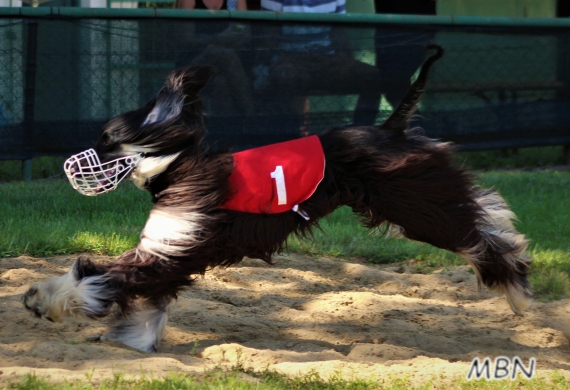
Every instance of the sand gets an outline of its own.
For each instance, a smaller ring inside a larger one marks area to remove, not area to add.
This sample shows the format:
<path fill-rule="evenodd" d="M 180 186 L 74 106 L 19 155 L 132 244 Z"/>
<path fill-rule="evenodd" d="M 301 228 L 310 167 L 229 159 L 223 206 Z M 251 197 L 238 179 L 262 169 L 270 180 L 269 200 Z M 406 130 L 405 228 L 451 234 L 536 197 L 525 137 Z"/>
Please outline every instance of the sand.
<path fill-rule="evenodd" d="M 65 273 L 75 257 L 34 258 L 24 257 L 0 259 L 0 386 L 29 373 L 57 380 L 84 378 L 87 373 L 96 381 L 116 374 L 161 376 L 173 372 L 201 373 L 213 367 L 239 364 L 259 370 L 272 369 L 292 376 L 314 371 L 326 378 L 331 375 L 382 380 L 405 376 L 418 385 L 436 377 L 445 380 L 466 376 L 472 359 L 499 356 L 520 357 L 526 365 L 531 357 L 537 358 L 538 375 L 550 375 L 553 369 L 570 379 L 570 299 L 546 303 L 534 302 L 524 317 L 514 316 L 504 298 L 484 290 L 478 291 L 475 277 L 466 266 L 423 274 L 414 266 L 407 263 L 385 266 L 376 266 L 354 260 L 289 255 L 276 257 L 277 263 L 272 266 L 258 260 L 246 259 L 239 266 L 211 271 L 192 288 L 182 293 L 173 309 L 158 354 L 143 353 L 117 343 L 88 341 L 90 337 L 104 333 L 107 321 L 70 318 L 55 324 L 33 317 L 21 304 L 21 296 L 32 282 Z M 112 261 L 112 258 L 94 256 L 95 261 Z"/>

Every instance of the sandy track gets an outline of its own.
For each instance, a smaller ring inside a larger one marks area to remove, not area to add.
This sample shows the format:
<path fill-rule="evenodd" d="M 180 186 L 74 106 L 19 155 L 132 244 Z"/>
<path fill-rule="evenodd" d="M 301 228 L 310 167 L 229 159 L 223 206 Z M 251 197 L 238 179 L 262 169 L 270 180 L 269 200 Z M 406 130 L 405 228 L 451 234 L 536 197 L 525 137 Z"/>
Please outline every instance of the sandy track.
<path fill-rule="evenodd" d="M 347 376 L 384 378 L 405 375 L 417 384 L 443 374 L 446 378 L 465 377 L 474 357 L 519 356 L 527 364 L 530 357 L 536 357 L 540 375 L 556 369 L 570 379 L 570 347 L 568 338 L 570 321 L 570 300 L 547 303 L 534 303 L 524 317 L 514 317 L 504 299 L 486 291 L 478 292 L 475 277 L 467 267 L 437 271 L 428 275 L 412 273 L 412 267 L 400 266 L 381 267 L 335 259 L 291 255 L 277 258 L 277 265 L 271 266 L 257 260 L 246 260 L 236 267 L 212 271 L 193 288 L 182 294 L 172 312 L 159 353 L 146 354 L 112 342 L 96 343 L 87 341 L 87 337 L 105 332 L 105 320 L 70 319 L 58 324 L 38 320 L 23 309 L 20 300 L 28 285 L 46 277 L 60 275 L 68 269 L 74 258 L 62 257 L 43 259 L 22 257 L 0 259 L 0 384 L 31 372 L 54 379 L 84 378 L 88 370 L 94 370 L 93 379 L 107 377 L 117 372 L 137 375 L 143 372 L 161 375 L 170 371 L 199 372 L 217 365 L 232 365 L 238 363 L 261 370 L 268 367 L 288 374 L 301 374 L 313 370 L 325 377 L 340 372 Z M 111 261 L 105 257 L 97 257 L 96 261 Z"/>

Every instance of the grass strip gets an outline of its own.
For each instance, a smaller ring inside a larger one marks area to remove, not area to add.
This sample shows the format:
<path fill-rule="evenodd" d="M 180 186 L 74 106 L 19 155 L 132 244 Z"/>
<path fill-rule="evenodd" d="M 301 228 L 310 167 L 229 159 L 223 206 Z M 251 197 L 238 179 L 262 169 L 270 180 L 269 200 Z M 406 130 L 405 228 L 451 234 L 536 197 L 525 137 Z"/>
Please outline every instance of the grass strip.
<path fill-rule="evenodd" d="M 54 390 L 58 389 L 75 390 L 170 390 L 174 389 L 211 390 L 224 389 L 243 390 L 409 390 L 449 388 L 468 390 L 484 389 L 489 390 L 512 390 L 526 388 L 530 388 L 538 390 L 549 390 L 570 389 L 570 385 L 563 376 L 555 372 L 546 377 L 534 378 L 530 380 L 519 377 L 514 380 L 494 380 L 488 381 L 484 379 L 469 381 L 462 378 L 445 381 L 445 377 L 433 379 L 424 384 L 414 385 L 406 378 L 370 379 L 346 379 L 339 373 L 334 375 L 327 379 L 322 379 L 317 372 L 310 372 L 302 376 L 290 377 L 268 370 L 261 372 L 240 368 L 226 370 L 217 368 L 207 372 L 203 375 L 174 374 L 161 378 L 144 377 L 131 379 L 121 374 L 117 374 L 111 379 L 104 380 L 99 383 L 93 383 L 89 377 L 83 381 L 74 381 L 58 382 L 42 379 L 34 375 L 28 375 L 18 382 L 12 382 L 7 388 L 18 390 Z"/>
<path fill-rule="evenodd" d="M 46 256 L 84 252 L 108 255 L 118 255 L 136 245 L 152 204 L 148 193 L 139 190 L 129 183 L 108 194 L 96 197 L 85 197 L 74 191 L 65 180 L 44 180 L 27 183 L 15 182 L 0 184 L 0 199 L 4 199 L 0 212 L 0 257 L 23 255 Z M 496 188 L 503 195 L 519 218 L 518 228 L 531 239 L 530 250 L 534 259 L 532 276 L 536 292 L 550 300 L 570 296 L 570 218 L 570 172 L 546 171 L 527 172 L 493 171 L 479 174 L 479 180 L 483 186 Z M 455 266 L 464 262 L 455 255 L 430 246 L 400 239 L 386 238 L 382 229 L 370 231 L 360 226 L 357 219 L 345 206 L 322 221 L 322 230 L 315 231 L 314 239 L 304 240 L 293 237 L 289 240 L 289 251 L 316 256 L 327 256 L 343 258 L 358 257 L 377 264 L 397 262 L 413 259 L 429 270 L 438 267 Z"/>
<path fill-rule="evenodd" d="M 67 181 L 59 180 L 7 183 L 0 185 L 0 195 L 3 200 L 3 205 L 0 209 L 0 245 L 0 256 L 4 257 L 21 255 L 46 256 L 83 252 L 88 252 L 100 254 L 116 255 L 135 246 L 152 204 L 149 195 L 131 185 L 123 186 L 118 190 L 101 197 L 85 197 L 73 190 Z"/>

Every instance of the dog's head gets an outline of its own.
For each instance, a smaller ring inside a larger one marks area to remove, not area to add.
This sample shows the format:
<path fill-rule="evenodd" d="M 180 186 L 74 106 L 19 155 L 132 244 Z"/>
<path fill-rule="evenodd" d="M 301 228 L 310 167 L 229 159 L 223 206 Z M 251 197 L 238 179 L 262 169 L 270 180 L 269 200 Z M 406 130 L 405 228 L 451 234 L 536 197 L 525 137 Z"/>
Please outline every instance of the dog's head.
<path fill-rule="evenodd" d="M 200 152 L 205 132 L 205 126 L 202 113 L 202 105 L 198 93 L 205 85 L 213 72 L 212 67 L 190 67 L 175 70 L 168 77 L 164 86 L 150 103 L 140 109 L 128 112 L 111 119 L 104 127 L 94 149 L 90 149 L 70 157 L 64 164 L 64 170 L 74 188 L 84 195 L 93 196 L 113 190 L 124 178 L 130 178 L 139 188 L 144 188 L 150 179 L 164 171 L 172 161 L 176 159 L 183 150 L 185 153 Z"/>
<path fill-rule="evenodd" d="M 139 153 L 148 154 L 154 156 L 162 156 L 193 148 L 199 148 L 204 135 L 205 128 L 203 121 L 201 101 L 197 94 L 205 85 L 213 72 L 213 67 L 190 67 L 175 70 L 169 75 L 164 86 L 153 100 L 144 107 L 118 116 L 110 120 L 104 127 L 94 148 L 102 163 L 122 157 Z"/>

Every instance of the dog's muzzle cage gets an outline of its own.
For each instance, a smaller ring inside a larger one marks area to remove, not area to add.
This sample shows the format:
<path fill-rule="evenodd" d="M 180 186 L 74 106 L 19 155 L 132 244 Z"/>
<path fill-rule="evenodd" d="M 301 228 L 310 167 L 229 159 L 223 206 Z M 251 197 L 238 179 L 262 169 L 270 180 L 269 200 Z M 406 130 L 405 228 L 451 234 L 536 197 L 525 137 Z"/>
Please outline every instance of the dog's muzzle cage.
<path fill-rule="evenodd" d="M 114 190 L 122 180 L 126 178 L 136 166 L 144 157 L 140 154 L 131 155 L 119 158 L 102 164 L 97 154 L 94 149 L 90 149 L 72 156 L 64 162 L 64 170 L 73 188 L 82 194 L 88 196 L 94 196 Z"/>

